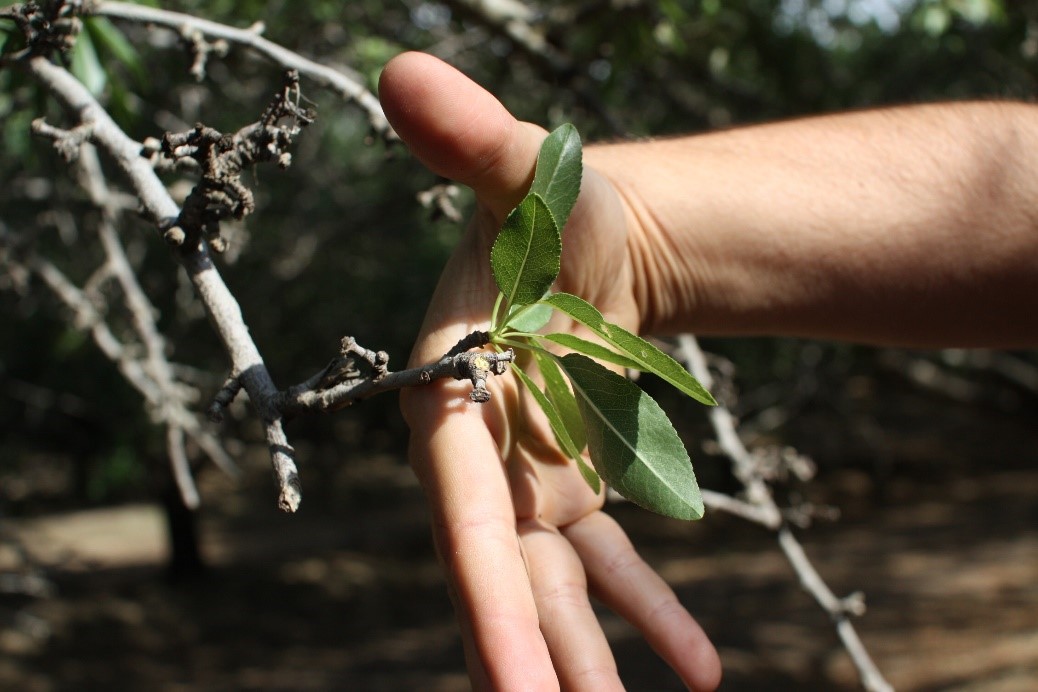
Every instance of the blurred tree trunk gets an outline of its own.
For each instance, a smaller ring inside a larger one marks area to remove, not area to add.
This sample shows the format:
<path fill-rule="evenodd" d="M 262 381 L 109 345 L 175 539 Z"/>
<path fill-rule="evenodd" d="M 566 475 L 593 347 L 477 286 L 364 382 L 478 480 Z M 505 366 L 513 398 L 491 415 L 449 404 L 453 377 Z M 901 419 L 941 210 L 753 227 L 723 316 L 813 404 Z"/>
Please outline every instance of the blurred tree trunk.
<path fill-rule="evenodd" d="M 197 577 L 204 573 L 206 567 L 200 549 L 197 513 L 186 506 L 176 485 L 167 476 L 162 485 L 162 501 L 165 514 L 169 551 L 169 557 L 166 567 L 167 576 L 171 582 L 183 582 Z"/>

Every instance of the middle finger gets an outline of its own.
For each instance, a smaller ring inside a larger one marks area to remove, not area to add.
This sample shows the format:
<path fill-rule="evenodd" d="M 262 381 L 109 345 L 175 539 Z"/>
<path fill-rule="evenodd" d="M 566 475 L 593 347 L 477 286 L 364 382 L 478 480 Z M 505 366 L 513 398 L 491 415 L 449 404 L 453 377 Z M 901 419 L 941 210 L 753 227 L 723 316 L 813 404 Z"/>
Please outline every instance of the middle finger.
<path fill-rule="evenodd" d="M 580 559 L 565 538 L 555 529 L 531 520 L 519 524 L 519 532 L 542 632 L 563 690 L 623 690 L 610 648 L 589 600 L 586 579 Z"/>

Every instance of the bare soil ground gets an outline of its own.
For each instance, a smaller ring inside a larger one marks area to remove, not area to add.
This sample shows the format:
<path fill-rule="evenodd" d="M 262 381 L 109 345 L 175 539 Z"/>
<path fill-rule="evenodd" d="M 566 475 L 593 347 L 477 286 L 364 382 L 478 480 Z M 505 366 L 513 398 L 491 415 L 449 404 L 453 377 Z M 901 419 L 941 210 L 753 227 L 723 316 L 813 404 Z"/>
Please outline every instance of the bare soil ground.
<path fill-rule="evenodd" d="M 268 503 L 213 502 L 202 513 L 203 552 L 211 568 L 194 580 L 174 584 L 164 578 L 165 540 L 161 511 L 150 505 L 134 505 L 16 522 L 13 527 L 47 569 L 57 588 L 54 596 L 8 606 L 0 623 L 0 690 L 463 690 L 468 688 L 454 619 L 428 539 L 424 505 L 412 475 L 398 455 L 352 460 L 323 496 L 316 492 L 296 517 L 281 516 Z M 895 469 L 886 475 L 845 464 L 821 475 L 810 499 L 840 507 L 842 518 L 799 532 L 809 555 L 837 595 L 864 590 L 869 611 L 855 622 L 879 666 L 899 690 L 1038 690 L 1038 436 L 1032 418 L 1009 413 L 974 429 L 966 409 L 946 415 L 940 434 L 911 425 L 871 446 L 854 439 L 834 442 L 833 455 L 854 447 L 871 458 L 882 451 Z M 824 612 L 803 592 L 769 532 L 719 514 L 690 525 L 661 519 L 620 504 L 610 509 L 701 622 L 722 652 L 726 690 L 855 690 L 857 677 Z M 682 686 L 631 628 L 604 609 L 601 614 L 629 690 L 678 690 Z M 270 498 L 267 474 L 260 471 L 255 488 L 240 488 L 230 496 Z M 211 479 L 205 493 L 213 498 L 227 489 Z"/>

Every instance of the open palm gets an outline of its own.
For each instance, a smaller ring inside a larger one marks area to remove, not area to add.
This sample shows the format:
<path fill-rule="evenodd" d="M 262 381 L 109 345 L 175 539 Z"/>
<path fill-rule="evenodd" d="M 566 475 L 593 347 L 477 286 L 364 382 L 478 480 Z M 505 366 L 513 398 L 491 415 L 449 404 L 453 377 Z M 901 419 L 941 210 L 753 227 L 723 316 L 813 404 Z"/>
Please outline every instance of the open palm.
<path fill-rule="evenodd" d="M 714 649 L 662 579 L 638 557 L 621 528 L 600 511 L 603 499 L 590 490 L 571 461 L 560 454 L 545 420 L 509 375 L 493 379 L 491 403 L 479 407 L 469 402 L 465 385 L 443 381 L 403 394 L 402 407 L 411 428 L 411 461 L 430 501 L 436 543 L 460 621 L 470 673 L 476 686 L 497 689 L 622 689 L 607 642 L 589 603 L 589 590 L 638 627 L 692 689 L 713 689 L 721 673 Z M 443 273 L 412 356 L 413 366 L 435 361 L 471 331 L 487 328 L 497 290 L 490 271 L 489 250 L 504 217 L 528 191 L 544 130 L 515 120 L 491 95 L 442 62 L 422 54 L 404 54 L 386 66 L 379 90 L 388 118 L 415 155 L 433 171 L 474 188 L 480 207 Z M 586 169 L 579 198 L 564 232 L 563 269 L 556 286 L 595 303 L 610 321 L 637 331 L 641 313 L 636 295 L 628 213 L 612 185 L 592 169 Z"/>

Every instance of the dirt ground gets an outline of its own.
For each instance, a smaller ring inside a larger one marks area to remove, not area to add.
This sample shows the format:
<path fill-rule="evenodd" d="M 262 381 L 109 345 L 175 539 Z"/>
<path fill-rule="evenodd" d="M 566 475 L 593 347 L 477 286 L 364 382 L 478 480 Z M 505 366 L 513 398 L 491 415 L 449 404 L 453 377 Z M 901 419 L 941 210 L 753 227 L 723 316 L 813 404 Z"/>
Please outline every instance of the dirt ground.
<path fill-rule="evenodd" d="M 422 498 L 410 472 L 398 456 L 353 460 L 336 482 L 349 490 L 314 499 L 295 517 L 234 500 L 202 511 L 203 552 L 211 568 L 200 578 L 174 585 L 164 578 L 165 540 L 161 511 L 152 505 L 132 505 L 16 522 L 9 524 L 44 565 L 57 590 L 52 596 L 6 605 L 0 623 L 0 689 L 35 691 L 66 690 L 467 690 L 458 632 L 430 545 Z M 864 590 L 869 610 L 855 624 L 883 673 L 899 690 L 1038 690 L 1038 437 L 1031 415 L 1005 414 L 972 430 L 969 411 L 954 409 L 941 436 L 913 431 L 883 443 L 897 470 L 885 475 L 846 466 L 825 472 L 812 487 L 811 499 L 841 508 L 839 521 L 818 523 L 799 534 L 819 571 L 838 595 Z M 726 690 L 856 690 L 856 675 L 825 614 L 801 589 L 770 533 L 719 513 L 691 525 L 665 520 L 628 505 L 610 509 L 703 625 L 722 653 Z M 630 690 L 678 690 L 682 686 L 630 627 L 604 609 L 601 616 Z M 265 473 L 256 487 L 234 490 L 231 497 L 270 496 Z M 228 490 L 216 479 L 204 490 L 211 497 Z"/>

